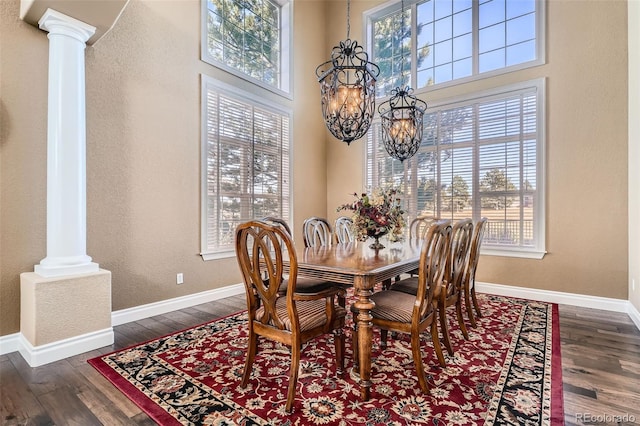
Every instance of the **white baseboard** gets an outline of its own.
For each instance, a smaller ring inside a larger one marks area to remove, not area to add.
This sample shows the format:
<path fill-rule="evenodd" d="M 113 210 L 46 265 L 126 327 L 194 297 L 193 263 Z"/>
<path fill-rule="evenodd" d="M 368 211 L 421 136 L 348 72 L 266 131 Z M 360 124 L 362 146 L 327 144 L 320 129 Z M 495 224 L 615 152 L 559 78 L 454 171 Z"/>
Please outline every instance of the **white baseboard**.
<path fill-rule="evenodd" d="M 115 326 L 166 313 L 217 300 L 239 294 L 244 294 L 244 284 L 240 283 L 221 288 L 157 302 L 112 312 L 112 326 Z"/>
<path fill-rule="evenodd" d="M 19 351 L 31 366 L 40 365 L 108 345 L 113 344 L 113 333 L 112 329 L 97 332 L 34 348 L 19 332 L 0 337 L 0 355 L 12 352 Z M 506 296 L 557 303 L 618 312 L 627 313 L 640 330 L 640 312 L 628 301 L 624 300 L 568 293 L 478 282 L 476 283 L 478 292 Z M 112 312 L 112 327 L 123 324 L 185 308 L 231 296 L 244 293 L 244 284 L 236 284 L 222 288 L 117 311 Z"/>
<path fill-rule="evenodd" d="M 635 324 L 638 329 L 640 330 L 640 313 L 636 307 L 629 302 L 628 303 L 628 308 L 627 312 L 631 319 Z"/>
<path fill-rule="evenodd" d="M 477 282 L 476 285 L 477 292 L 506 296 L 570 305 L 625 313 L 628 313 L 630 302 L 626 300 L 601 297 L 554 291 L 536 289 L 513 286 L 493 284 L 489 283 Z"/>
<path fill-rule="evenodd" d="M 19 341 L 20 333 L 9 334 L 11 335 L 0 336 L 0 355 L 2 355 L 17 351 L 19 347 Z"/>
<path fill-rule="evenodd" d="M 19 334 L 19 344 L 18 351 L 31 367 L 36 367 L 106 346 L 114 344 L 114 333 L 112 327 L 105 329 L 35 347 L 21 334 Z"/>
<path fill-rule="evenodd" d="M 35 347 L 20 333 L 16 333 L 0 337 L 0 355 L 18 351 L 32 368 L 75 355 L 113 344 L 114 339 L 113 328 L 107 329 Z M 112 312 L 112 327 L 150 317 L 212 301 L 235 295 L 244 293 L 244 285 L 243 283 L 181 297 Z"/>

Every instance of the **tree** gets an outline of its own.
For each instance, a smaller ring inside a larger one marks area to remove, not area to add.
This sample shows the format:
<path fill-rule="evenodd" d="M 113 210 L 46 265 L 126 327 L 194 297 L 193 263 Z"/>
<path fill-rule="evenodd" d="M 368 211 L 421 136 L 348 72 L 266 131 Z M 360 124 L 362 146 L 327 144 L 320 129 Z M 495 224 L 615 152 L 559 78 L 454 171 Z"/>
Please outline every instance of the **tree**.
<path fill-rule="evenodd" d="M 407 9 L 403 13 L 399 11 L 374 22 L 374 36 L 373 59 L 380 68 L 380 74 L 377 80 L 377 88 L 378 96 L 390 95 L 392 88 L 410 86 L 411 54 L 411 10 Z M 425 58 L 431 53 L 428 44 L 417 51 L 417 65 L 419 68 Z M 417 29 L 417 36 L 422 31 L 421 25 Z"/>
<path fill-rule="evenodd" d="M 210 54 L 218 60 L 249 75 L 272 85 L 277 85 L 280 67 L 280 58 L 279 45 L 280 41 L 279 10 L 276 4 L 268 0 L 259 1 L 255 0 L 208 0 L 208 49 Z"/>
<path fill-rule="evenodd" d="M 423 205 L 418 207 L 422 207 L 422 212 L 428 214 L 434 214 L 436 211 L 437 194 L 438 190 L 436 180 L 432 178 L 428 179 L 426 177 L 422 177 L 419 184 L 417 197 L 419 202 Z"/>
<path fill-rule="evenodd" d="M 471 197 L 468 184 L 460 175 L 454 175 L 451 185 L 446 188 L 443 195 L 443 204 L 448 206 L 454 212 L 462 210 L 467 206 Z"/>
<path fill-rule="evenodd" d="M 517 196 L 509 195 L 509 192 L 517 191 L 517 188 L 505 174 L 504 171 L 498 168 L 494 168 L 486 173 L 484 177 L 480 181 L 480 191 L 482 198 L 482 208 L 497 209 L 503 209 L 511 206 Z M 496 195 L 491 196 L 492 193 Z M 495 193 L 502 193 L 499 195 Z"/>

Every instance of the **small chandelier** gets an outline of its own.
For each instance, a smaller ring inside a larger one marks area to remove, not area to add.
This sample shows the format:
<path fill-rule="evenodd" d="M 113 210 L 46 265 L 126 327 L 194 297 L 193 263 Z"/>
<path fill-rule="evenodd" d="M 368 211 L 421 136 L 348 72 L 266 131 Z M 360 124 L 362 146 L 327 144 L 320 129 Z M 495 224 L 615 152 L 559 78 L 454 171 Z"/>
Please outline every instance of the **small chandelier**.
<path fill-rule="evenodd" d="M 391 98 L 386 102 L 380 105 L 378 109 L 381 117 L 383 145 L 390 156 L 402 162 L 416 154 L 422 141 L 424 112 L 427 107 L 427 103 L 412 95 L 413 90 L 408 86 L 404 88 L 399 87 L 393 88 Z M 404 78 L 404 49 L 402 50 L 401 68 L 402 78 Z M 404 1 L 401 6 L 402 22 L 402 31 L 404 31 Z"/>
<path fill-rule="evenodd" d="M 321 107 L 324 120 L 327 127 L 334 137 L 349 144 L 365 135 L 371 124 L 375 113 L 376 79 L 380 72 L 378 66 L 368 61 L 368 54 L 358 42 L 349 38 L 350 26 L 350 0 L 347 0 L 347 38 L 332 49 L 331 59 L 317 67 L 316 71 L 321 91 Z"/>
<path fill-rule="evenodd" d="M 421 144 L 423 132 L 423 117 L 427 104 L 421 100 L 412 95 L 412 89 L 408 86 L 403 89 L 398 87 L 392 90 L 392 97 L 386 102 L 380 105 L 379 110 L 381 118 L 383 143 L 386 150 L 390 156 L 399 160 L 402 162 L 416 154 Z"/>

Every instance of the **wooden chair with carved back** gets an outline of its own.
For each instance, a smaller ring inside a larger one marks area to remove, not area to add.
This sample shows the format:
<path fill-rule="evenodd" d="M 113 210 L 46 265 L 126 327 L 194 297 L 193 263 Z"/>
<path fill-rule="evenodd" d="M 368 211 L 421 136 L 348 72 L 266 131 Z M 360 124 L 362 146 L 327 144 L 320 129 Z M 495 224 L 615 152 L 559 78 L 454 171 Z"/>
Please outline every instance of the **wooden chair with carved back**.
<path fill-rule="evenodd" d="M 475 277 L 480 255 L 480 251 L 488 218 L 484 217 L 474 223 L 473 236 L 466 270 L 463 284 L 463 288 L 466 310 L 472 327 L 476 327 L 477 325 L 474 313 L 471 306 L 472 302 L 478 318 L 483 316 L 478 302 L 476 294 Z"/>
<path fill-rule="evenodd" d="M 421 336 L 425 330 L 429 329 L 435 352 L 441 366 L 446 366 L 439 340 L 437 326 L 437 310 L 434 298 L 434 290 L 443 284 L 450 251 L 451 226 L 448 221 L 436 221 L 427 230 L 421 250 L 419 272 L 417 279 L 418 284 L 416 294 L 410 294 L 393 290 L 383 290 L 373 294 L 370 299 L 376 304 L 371 313 L 373 326 L 381 329 L 381 349 L 385 350 L 388 331 L 409 334 L 411 338 L 411 346 L 414 364 L 420 388 L 424 393 L 428 393 L 429 388 L 425 375 L 421 350 Z M 354 344 L 354 360 L 358 360 L 358 347 Z M 358 342 L 358 329 L 354 327 L 354 342 Z"/>
<path fill-rule="evenodd" d="M 463 285 L 473 233 L 473 221 L 470 219 L 463 219 L 455 222 L 452 229 L 451 244 L 451 251 L 445 274 L 446 277 L 440 288 L 435 290 L 435 298 L 437 302 L 441 328 L 441 332 L 443 336 L 444 342 L 449 354 L 453 355 L 454 352 L 449 333 L 448 323 L 446 313 L 446 309 L 451 306 L 455 306 L 458 324 L 465 339 L 469 338 L 462 314 L 462 301 L 464 292 Z"/>
<path fill-rule="evenodd" d="M 282 226 L 262 221 L 250 221 L 237 226 L 235 244 L 238 263 L 242 274 L 246 292 L 249 330 L 247 356 L 240 387 L 247 387 L 258 348 L 258 338 L 265 338 L 291 347 L 289 380 L 285 410 L 290 413 L 293 407 L 299 368 L 300 356 L 303 344 L 319 336 L 334 332 L 336 371 L 341 372 L 343 368 L 345 309 L 335 303 L 336 296 L 340 294 L 344 297 L 344 289 L 337 287 L 329 288 L 315 294 L 303 294 L 296 291 L 298 270 L 296 254 L 292 239 Z M 285 278 L 283 262 L 285 258 L 289 259 L 289 273 Z M 280 291 L 286 281 L 286 292 Z"/>

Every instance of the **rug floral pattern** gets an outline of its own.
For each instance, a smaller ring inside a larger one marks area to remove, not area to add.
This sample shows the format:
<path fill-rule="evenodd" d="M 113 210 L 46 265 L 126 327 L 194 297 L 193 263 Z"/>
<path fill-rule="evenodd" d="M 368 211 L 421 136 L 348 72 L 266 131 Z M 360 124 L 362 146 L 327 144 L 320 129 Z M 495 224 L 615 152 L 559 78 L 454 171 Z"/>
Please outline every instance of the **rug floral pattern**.
<path fill-rule="evenodd" d="M 323 337 L 307 344 L 303 349 L 294 412 L 288 415 L 284 410 L 288 380 L 289 351 L 286 347 L 262 340 L 249 384 L 244 390 L 238 386 L 244 365 L 247 341 L 246 314 L 242 313 L 91 360 L 92 364 L 159 423 L 194 425 L 410 425 L 471 425 L 494 424 L 541 425 L 556 424 L 551 417 L 552 328 L 553 304 L 484 295 L 479 295 L 484 314 L 476 328 L 470 328 L 470 340 L 464 339 L 451 312 L 449 325 L 455 354 L 452 358 L 445 353 L 447 365 L 444 369 L 439 366 L 428 337 L 423 338 L 423 356 L 430 386 L 430 395 L 423 394 L 418 386 L 408 338 L 401 335 L 389 340 L 387 350 L 381 351 L 378 345 L 378 331 L 374 332 L 371 399 L 365 403 L 359 400 L 359 385 L 349 366 L 342 376 L 336 376 L 331 336 Z M 350 321 L 347 328 L 347 365 L 352 362 Z"/>

